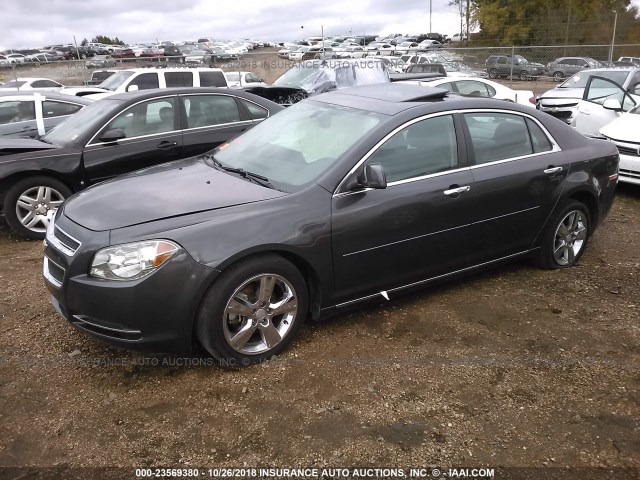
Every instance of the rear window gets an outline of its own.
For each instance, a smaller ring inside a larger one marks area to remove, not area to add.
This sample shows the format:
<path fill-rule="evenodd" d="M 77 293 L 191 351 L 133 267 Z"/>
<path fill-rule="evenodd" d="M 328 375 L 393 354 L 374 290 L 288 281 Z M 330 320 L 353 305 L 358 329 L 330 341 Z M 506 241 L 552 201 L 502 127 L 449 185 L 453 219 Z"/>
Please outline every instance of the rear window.
<path fill-rule="evenodd" d="M 226 79 L 224 75 L 221 71 L 213 71 L 209 72 L 200 72 L 200 87 L 226 87 L 227 83 Z"/>
<path fill-rule="evenodd" d="M 620 85 L 623 85 L 629 73 L 628 71 L 612 70 L 610 71 L 593 71 L 587 72 L 583 71 L 574 75 L 559 86 L 559 88 L 585 88 L 589 79 L 593 75 L 609 79 Z"/>

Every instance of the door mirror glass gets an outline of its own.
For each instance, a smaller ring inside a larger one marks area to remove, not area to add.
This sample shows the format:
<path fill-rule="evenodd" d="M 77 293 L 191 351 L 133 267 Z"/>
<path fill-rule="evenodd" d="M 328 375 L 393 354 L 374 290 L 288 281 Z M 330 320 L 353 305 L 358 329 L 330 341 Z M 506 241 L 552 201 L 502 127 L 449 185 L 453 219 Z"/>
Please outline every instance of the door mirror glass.
<path fill-rule="evenodd" d="M 603 104 L 603 108 L 608 109 L 606 110 L 621 111 L 622 109 L 622 105 L 621 105 L 619 100 L 617 99 L 606 99 Z"/>
<path fill-rule="evenodd" d="M 120 128 L 113 128 L 104 132 L 99 138 L 101 142 L 114 142 L 126 138 L 124 130 Z"/>

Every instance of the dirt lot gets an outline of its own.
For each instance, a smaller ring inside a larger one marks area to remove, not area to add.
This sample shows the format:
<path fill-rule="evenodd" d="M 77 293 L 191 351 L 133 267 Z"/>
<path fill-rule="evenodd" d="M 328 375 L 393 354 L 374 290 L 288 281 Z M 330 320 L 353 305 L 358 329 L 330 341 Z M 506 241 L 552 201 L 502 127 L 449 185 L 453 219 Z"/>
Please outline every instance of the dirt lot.
<path fill-rule="evenodd" d="M 0 232 L 0 312 L 0 466 L 154 466 L 158 467 L 217 466 L 415 466 L 640 467 L 640 325 L 638 311 L 640 304 L 640 188 L 621 185 L 611 214 L 593 238 L 579 266 L 563 271 L 541 271 L 522 262 L 379 305 L 374 305 L 304 328 L 292 347 L 276 361 L 239 370 L 177 364 L 199 358 L 144 357 L 107 347 L 78 332 L 54 313 L 41 277 L 41 243 L 16 240 L 2 222 Z M 614 478 L 637 478 L 639 469 Z M 530 478 L 543 478 L 541 470 Z"/>

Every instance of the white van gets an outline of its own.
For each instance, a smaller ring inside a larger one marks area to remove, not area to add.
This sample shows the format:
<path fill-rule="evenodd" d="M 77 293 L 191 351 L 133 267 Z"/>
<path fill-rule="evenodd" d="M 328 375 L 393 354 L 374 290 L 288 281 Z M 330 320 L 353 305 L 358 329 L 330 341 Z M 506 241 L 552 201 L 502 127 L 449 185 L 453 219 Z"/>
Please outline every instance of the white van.
<path fill-rule="evenodd" d="M 136 68 L 119 70 L 96 87 L 70 87 L 62 89 L 61 93 L 97 99 L 103 98 L 113 94 L 148 89 L 178 87 L 217 87 L 228 88 L 228 83 L 223 71 L 218 68 Z"/>

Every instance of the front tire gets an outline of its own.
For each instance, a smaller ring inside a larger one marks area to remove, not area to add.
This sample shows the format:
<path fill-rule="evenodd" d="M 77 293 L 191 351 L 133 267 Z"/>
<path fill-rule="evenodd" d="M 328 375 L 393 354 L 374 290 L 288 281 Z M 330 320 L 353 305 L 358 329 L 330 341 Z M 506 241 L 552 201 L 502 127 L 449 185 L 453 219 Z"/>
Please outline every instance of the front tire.
<path fill-rule="evenodd" d="M 285 349 L 301 327 L 308 313 L 308 293 L 305 279 L 291 262 L 277 255 L 270 254 L 251 257 L 242 261 L 223 272 L 205 295 L 196 320 L 196 335 L 202 346 L 215 358 L 227 361 L 233 365 L 246 365 L 268 359 Z"/>
<path fill-rule="evenodd" d="M 523 70 L 524 71 L 521 71 L 519 75 L 519 79 L 522 81 L 526 81 L 530 79 L 529 78 L 528 72 Z"/>
<path fill-rule="evenodd" d="M 498 70 L 496 69 L 490 69 L 489 72 L 489 78 L 493 79 L 497 79 L 498 77 Z"/>
<path fill-rule="evenodd" d="M 564 78 L 562 72 L 558 71 L 553 73 L 553 80 L 556 82 L 561 82 Z"/>
<path fill-rule="evenodd" d="M 44 239 L 49 222 L 64 200 L 72 194 L 71 190 L 63 183 L 53 178 L 44 176 L 34 176 L 25 178 L 16 182 L 7 192 L 4 201 L 4 209 L 5 219 L 14 232 L 26 238 L 37 240 Z"/>
<path fill-rule="evenodd" d="M 577 263 L 584 252 L 590 235 L 591 217 L 588 209 L 583 203 L 576 201 L 571 201 L 552 218 L 543 234 L 542 244 L 535 260 L 538 266 L 547 269 L 556 269 L 572 267 Z"/>

